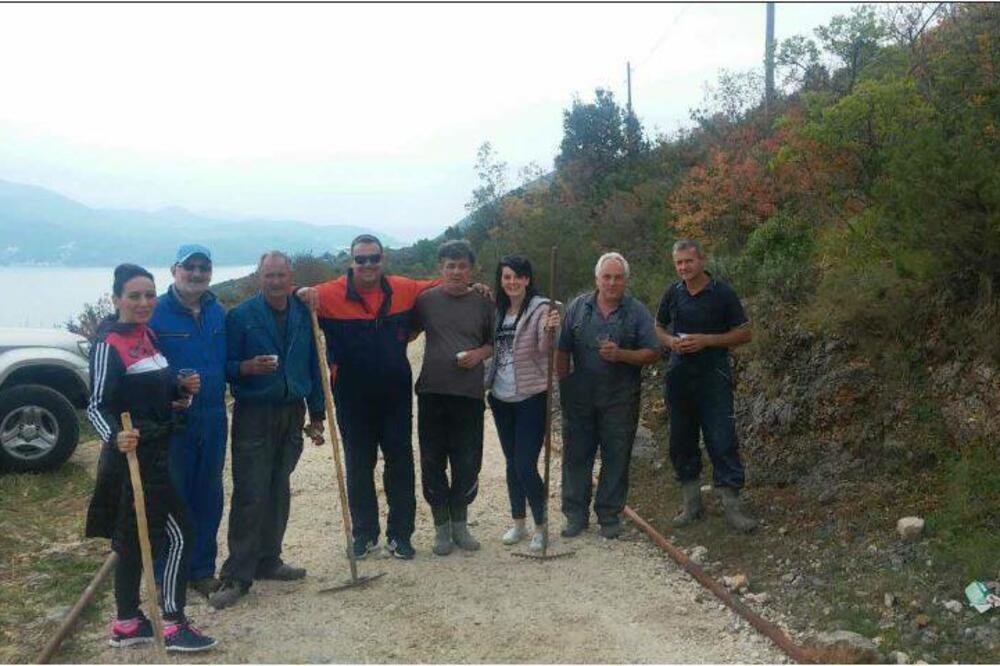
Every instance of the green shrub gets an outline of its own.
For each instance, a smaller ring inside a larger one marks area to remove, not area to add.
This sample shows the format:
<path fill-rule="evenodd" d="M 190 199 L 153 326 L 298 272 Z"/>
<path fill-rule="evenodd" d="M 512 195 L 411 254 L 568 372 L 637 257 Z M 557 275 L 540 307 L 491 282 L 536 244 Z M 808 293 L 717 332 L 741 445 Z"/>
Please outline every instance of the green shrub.
<path fill-rule="evenodd" d="M 738 260 L 732 268 L 734 280 L 746 295 L 752 295 L 765 290 L 785 301 L 798 302 L 811 292 L 814 280 L 813 258 L 816 248 L 816 243 L 811 225 L 798 217 L 780 213 L 765 221 L 752 232 Z"/>

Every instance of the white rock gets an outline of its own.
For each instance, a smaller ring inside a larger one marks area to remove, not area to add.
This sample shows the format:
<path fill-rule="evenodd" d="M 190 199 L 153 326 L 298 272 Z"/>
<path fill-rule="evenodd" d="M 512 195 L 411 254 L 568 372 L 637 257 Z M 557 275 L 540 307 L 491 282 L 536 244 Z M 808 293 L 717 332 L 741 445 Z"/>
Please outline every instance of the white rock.
<path fill-rule="evenodd" d="M 953 613 L 961 613 L 964 607 L 962 603 L 956 600 L 949 600 L 944 603 L 944 607 L 948 610 Z"/>
<path fill-rule="evenodd" d="M 897 531 L 904 540 L 913 541 L 920 539 L 923 534 L 925 523 L 924 519 L 914 516 L 900 518 L 897 523 Z"/>
<path fill-rule="evenodd" d="M 902 651 L 893 651 L 888 655 L 888 659 L 889 663 L 900 664 L 909 664 L 910 659 L 908 654 Z"/>
<path fill-rule="evenodd" d="M 893 593 L 887 592 L 884 596 L 884 604 L 886 608 L 891 608 L 895 605 L 896 601 L 896 597 Z"/>
<path fill-rule="evenodd" d="M 746 589 L 748 586 L 748 580 L 746 576 L 740 572 L 732 576 L 723 576 L 722 581 L 725 587 L 732 591 L 739 592 Z"/>
<path fill-rule="evenodd" d="M 824 632 L 816 635 L 813 641 L 818 646 L 831 649 L 845 650 L 851 653 L 851 663 L 876 663 L 879 656 L 878 649 L 874 641 L 857 633 L 843 630 Z"/>
<path fill-rule="evenodd" d="M 696 564 L 700 565 L 704 564 L 705 558 L 708 552 L 707 548 L 703 546 L 694 546 L 689 553 L 689 559 Z"/>

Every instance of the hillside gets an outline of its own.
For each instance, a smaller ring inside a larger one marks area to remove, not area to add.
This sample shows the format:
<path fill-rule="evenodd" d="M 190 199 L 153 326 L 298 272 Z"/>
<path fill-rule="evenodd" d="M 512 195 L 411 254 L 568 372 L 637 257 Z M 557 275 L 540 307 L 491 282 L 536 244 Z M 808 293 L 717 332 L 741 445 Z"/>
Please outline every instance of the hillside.
<path fill-rule="evenodd" d="M 311 253 L 317 255 L 341 250 L 357 235 L 371 230 L 347 225 L 318 226 L 297 221 L 251 219 L 239 221 L 216 219 L 175 207 L 152 212 L 122 209 L 94 209 L 45 188 L 0 181 L 0 265 L 19 264 L 43 264 L 77 266 L 106 266 L 122 261 L 122 248 L 128 248 L 128 259 L 139 263 L 157 265 L 164 263 L 162 248 L 174 248 L 183 243 L 200 242 L 212 248 L 216 264 L 253 264 L 264 249 L 278 248 L 294 253 Z M 387 238 L 386 243 L 397 244 L 393 239 Z"/>
<path fill-rule="evenodd" d="M 481 178 L 474 214 L 442 236 L 470 238 L 481 257 L 480 277 L 489 280 L 498 255 L 517 252 L 532 259 L 538 284 L 548 284 L 547 248 L 560 248 L 559 298 L 565 299 L 591 286 L 594 259 L 604 250 L 619 250 L 631 261 L 631 291 L 654 309 L 665 287 L 676 279 L 668 250 L 676 238 L 700 238 L 709 249 L 712 274 L 733 283 L 754 321 L 755 341 L 736 353 L 737 418 L 750 481 L 747 497 L 766 523 L 753 540 L 728 536 L 717 518 L 684 533 L 668 526 L 678 498 L 666 451 L 661 368 L 649 370 L 644 416 L 656 453 L 634 464 L 635 485 L 630 500 L 679 546 L 708 546 L 713 574 L 746 572 L 760 603 L 801 629 L 847 629 L 864 635 L 895 659 L 995 662 L 1000 654 L 1000 619 L 963 607 L 963 589 L 972 580 L 997 581 L 1000 510 L 1000 112 L 1000 7 L 994 4 L 858 6 L 814 31 L 777 45 L 779 94 L 765 111 L 759 72 L 723 72 L 693 114 L 694 128 L 652 141 L 609 91 L 597 90 L 593 101 L 578 100 L 564 114 L 564 136 L 552 178 L 531 191 L 505 191 L 501 161 L 476 166 Z M 392 254 L 391 271 L 417 275 L 432 273 L 437 241 L 426 240 Z M 905 542 L 895 533 L 896 520 L 912 514 L 926 518 L 927 530 L 917 542 Z"/>

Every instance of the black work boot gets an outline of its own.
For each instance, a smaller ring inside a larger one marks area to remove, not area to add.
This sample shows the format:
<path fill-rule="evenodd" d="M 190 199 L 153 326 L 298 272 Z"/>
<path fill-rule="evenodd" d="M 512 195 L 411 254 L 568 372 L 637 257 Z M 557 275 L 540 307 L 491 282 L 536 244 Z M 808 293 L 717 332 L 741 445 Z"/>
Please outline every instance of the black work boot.
<path fill-rule="evenodd" d="M 674 527 L 685 527 L 702 518 L 704 514 L 704 510 L 703 506 L 699 480 L 685 482 L 681 485 L 683 503 L 682 508 L 679 514 L 673 518 L 672 523 Z"/>
<path fill-rule="evenodd" d="M 757 521 L 746 514 L 739 496 L 739 492 L 736 488 L 728 487 L 722 487 L 718 489 L 721 494 L 723 501 L 725 517 L 728 526 L 734 531 L 742 533 L 749 533 L 756 529 L 757 525 Z"/>

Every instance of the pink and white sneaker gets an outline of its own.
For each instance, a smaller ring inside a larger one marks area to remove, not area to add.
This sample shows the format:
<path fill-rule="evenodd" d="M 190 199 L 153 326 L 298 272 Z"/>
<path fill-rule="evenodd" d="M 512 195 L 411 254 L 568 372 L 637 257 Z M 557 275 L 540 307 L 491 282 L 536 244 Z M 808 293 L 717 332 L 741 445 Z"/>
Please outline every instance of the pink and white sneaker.
<path fill-rule="evenodd" d="M 145 616 L 141 615 L 127 620 L 114 620 L 109 627 L 109 645 L 116 648 L 132 646 L 152 642 L 154 636 L 152 624 Z"/>
<path fill-rule="evenodd" d="M 216 639 L 206 636 L 186 620 L 179 623 L 167 623 L 164 628 L 164 635 L 167 651 L 188 652 L 199 652 L 213 648 L 217 644 Z"/>

